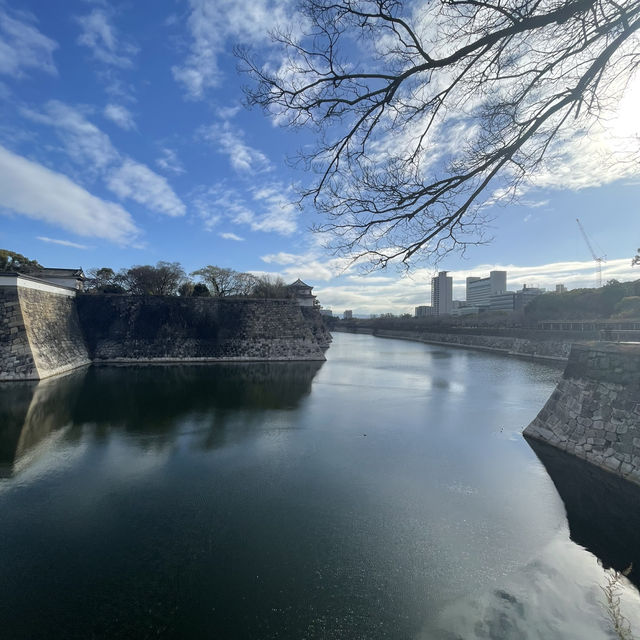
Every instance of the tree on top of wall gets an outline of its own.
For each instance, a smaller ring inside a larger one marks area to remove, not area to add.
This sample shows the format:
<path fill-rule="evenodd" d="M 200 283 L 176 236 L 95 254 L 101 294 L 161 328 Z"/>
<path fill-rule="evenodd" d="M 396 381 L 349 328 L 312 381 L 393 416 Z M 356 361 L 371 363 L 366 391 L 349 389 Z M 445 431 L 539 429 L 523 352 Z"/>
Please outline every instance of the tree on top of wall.
<path fill-rule="evenodd" d="M 31 273 L 43 269 L 43 267 L 35 260 L 30 259 L 16 252 L 4 249 L 0 249 L 0 271 L 8 272 Z"/>

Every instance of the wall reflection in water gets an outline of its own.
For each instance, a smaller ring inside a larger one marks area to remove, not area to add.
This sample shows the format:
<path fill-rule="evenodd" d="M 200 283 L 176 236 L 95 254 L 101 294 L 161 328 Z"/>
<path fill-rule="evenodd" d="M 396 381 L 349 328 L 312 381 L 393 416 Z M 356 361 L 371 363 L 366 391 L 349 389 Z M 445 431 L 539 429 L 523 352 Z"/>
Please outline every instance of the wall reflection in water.
<path fill-rule="evenodd" d="M 85 367 L 67 375 L 36 382 L 12 382 L 0 384 L 0 475 L 5 478 L 12 475 L 25 463 L 25 459 L 50 435 L 71 425 L 73 409 L 79 397 L 87 371 Z"/>
<path fill-rule="evenodd" d="M 67 375 L 37 382 L 3 383 L 0 387 L 0 474 L 5 477 L 13 475 L 28 463 L 33 452 L 44 444 L 48 436 L 62 433 L 67 440 L 79 440 L 89 425 L 96 437 L 106 437 L 114 428 L 139 437 L 140 446 L 145 446 L 145 437 L 152 437 L 154 446 L 171 440 L 180 433 L 185 422 L 202 432 L 198 445 L 204 448 L 215 447 L 226 439 L 225 429 L 231 419 L 243 433 L 264 422 L 263 410 L 294 410 L 311 391 L 311 383 L 323 362 L 283 362 L 279 363 L 246 363 L 166 366 L 96 367 L 80 370 Z M 242 437 L 237 428 L 234 437 Z"/>
<path fill-rule="evenodd" d="M 604 567 L 622 571 L 634 565 L 628 579 L 640 588 L 640 487 L 625 481 L 588 463 L 540 442 L 527 440 L 544 466 L 555 485 L 565 505 L 571 539 L 597 556 Z"/>

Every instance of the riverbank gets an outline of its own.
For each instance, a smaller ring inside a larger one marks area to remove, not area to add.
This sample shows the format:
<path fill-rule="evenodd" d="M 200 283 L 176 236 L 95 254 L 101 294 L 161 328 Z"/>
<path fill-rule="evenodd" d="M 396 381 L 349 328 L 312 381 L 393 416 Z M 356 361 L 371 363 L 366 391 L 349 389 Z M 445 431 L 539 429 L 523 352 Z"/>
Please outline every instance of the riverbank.
<path fill-rule="evenodd" d="M 568 340 L 529 338 L 510 336 L 502 336 L 458 334 L 435 332 L 420 332 L 362 328 L 354 331 L 334 330 L 349 333 L 362 333 L 384 338 L 400 339 L 445 346 L 450 346 L 496 353 L 523 358 L 547 361 L 568 362 L 571 346 L 576 340 Z"/>

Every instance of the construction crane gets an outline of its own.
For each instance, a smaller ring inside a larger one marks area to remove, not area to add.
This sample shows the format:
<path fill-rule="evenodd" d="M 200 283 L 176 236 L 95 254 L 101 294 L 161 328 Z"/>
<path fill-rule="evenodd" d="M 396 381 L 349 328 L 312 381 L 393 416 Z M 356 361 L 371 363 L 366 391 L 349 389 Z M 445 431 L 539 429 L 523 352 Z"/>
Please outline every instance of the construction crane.
<path fill-rule="evenodd" d="M 598 288 L 602 287 L 602 263 L 606 261 L 606 255 L 604 256 L 598 257 L 582 225 L 579 219 L 575 218 L 583 237 L 596 264 L 596 284 Z"/>

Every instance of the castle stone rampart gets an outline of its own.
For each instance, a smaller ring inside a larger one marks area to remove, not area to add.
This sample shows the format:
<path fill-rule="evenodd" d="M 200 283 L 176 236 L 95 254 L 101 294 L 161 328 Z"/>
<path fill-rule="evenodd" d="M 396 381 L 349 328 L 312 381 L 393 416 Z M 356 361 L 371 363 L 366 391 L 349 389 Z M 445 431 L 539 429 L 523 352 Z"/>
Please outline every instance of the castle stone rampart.
<path fill-rule="evenodd" d="M 622 344 L 593 343 L 588 345 L 573 345 L 563 377 L 542 410 L 524 432 L 525 437 L 543 441 L 640 485 L 640 345 Z"/>
<path fill-rule="evenodd" d="M 69 371 L 89 363 L 89 358 L 80 328 L 75 305 L 75 291 L 66 287 L 44 283 L 34 278 L 16 274 L 5 274 L 0 279 L 0 380 L 41 379 Z"/>
<path fill-rule="evenodd" d="M 242 298 L 192 298 L 101 295 L 84 295 L 77 298 L 78 312 L 91 357 L 95 361 L 222 361 L 325 360 L 324 354 L 311 324 L 305 320 L 300 307 L 292 300 L 273 300 Z"/>

